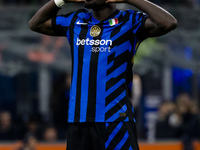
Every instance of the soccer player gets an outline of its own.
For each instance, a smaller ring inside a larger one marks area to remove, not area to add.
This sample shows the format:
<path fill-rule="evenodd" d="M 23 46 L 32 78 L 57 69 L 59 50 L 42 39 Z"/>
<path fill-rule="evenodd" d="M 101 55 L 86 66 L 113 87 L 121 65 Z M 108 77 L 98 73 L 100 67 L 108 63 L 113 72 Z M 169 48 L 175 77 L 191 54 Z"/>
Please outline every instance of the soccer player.
<path fill-rule="evenodd" d="M 67 150 L 138 150 L 138 148 L 134 115 L 134 111 L 130 99 L 132 80 L 132 72 L 133 58 L 140 43 L 144 40 L 149 37 L 161 36 L 176 28 L 177 22 L 175 18 L 168 12 L 162 8 L 146 0 L 57 0 L 51 0 L 36 13 L 29 22 L 29 26 L 31 30 L 41 33 L 54 36 L 66 36 L 71 46 L 72 62 L 72 80 L 70 92 L 70 96 L 68 114 L 68 120 L 69 124 L 67 138 Z M 86 9 L 82 9 L 63 15 L 57 16 L 57 12 L 61 9 L 64 4 L 70 2 L 83 2 Z M 136 7 L 143 11 L 143 13 L 132 10 L 121 11 L 117 9 L 115 3 L 127 3 Z M 91 8 L 91 11 L 86 10 Z"/>

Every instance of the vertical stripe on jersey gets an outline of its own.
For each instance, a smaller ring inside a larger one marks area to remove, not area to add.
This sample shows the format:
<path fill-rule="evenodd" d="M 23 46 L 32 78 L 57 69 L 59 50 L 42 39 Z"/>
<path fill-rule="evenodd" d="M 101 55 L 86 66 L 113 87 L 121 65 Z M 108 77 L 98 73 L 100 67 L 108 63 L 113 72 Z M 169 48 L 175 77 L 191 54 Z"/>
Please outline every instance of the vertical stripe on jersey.
<path fill-rule="evenodd" d="M 79 45 L 78 48 L 78 65 L 77 80 L 77 84 L 76 99 L 75 115 L 75 120 L 73 121 L 78 122 L 80 121 L 80 112 L 81 114 L 80 110 L 81 106 L 80 107 L 81 103 L 80 105 L 81 97 L 81 93 L 83 92 L 81 88 L 82 88 L 82 71 L 83 65 L 84 49 L 84 45 Z M 82 29 L 81 30 L 81 31 L 79 35 L 83 35 L 78 37 L 81 39 L 86 39 L 86 36 L 88 31 L 88 27 L 84 25 L 81 25 L 81 28 L 80 26 L 78 27 Z M 75 41 L 78 39 L 74 39 Z"/>
<path fill-rule="evenodd" d="M 90 61 L 90 65 L 89 80 L 90 78 L 89 82 L 88 97 L 88 107 L 89 109 L 87 111 L 87 116 L 86 121 L 93 122 L 95 121 L 96 103 L 96 89 L 97 77 L 97 73 L 98 59 L 99 53 L 96 53 L 92 52 Z M 95 37 L 94 39 L 96 39 Z"/>
<path fill-rule="evenodd" d="M 80 104 L 81 102 L 80 115 L 81 115 L 80 122 L 86 122 L 87 111 L 88 97 L 88 92 L 89 82 L 90 78 L 89 80 L 90 65 L 90 61 L 87 61 L 91 59 L 91 52 L 92 46 L 87 45 L 87 47 L 85 47 L 83 57 L 83 61 L 82 76 L 81 93 L 81 99 Z"/>
<path fill-rule="evenodd" d="M 69 30 L 70 40 L 69 40 L 71 48 L 72 62 L 72 83 L 70 89 L 70 95 L 69 106 L 70 106 L 68 110 L 68 121 L 70 122 L 74 122 L 75 113 L 76 97 L 73 96 L 77 94 L 76 93 L 77 76 L 77 70 L 78 66 L 77 68 L 78 60 L 78 51 L 73 51 L 77 48 L 74 48 L 75 44 L 74 46 L 74 30 Z M 74 29 L 75 24 L 77 17 L 74 17 L 73 18 L 70 25 L 71 28 Z M 78 11 L 75 15 L 76 16 L 77 13 L 78 15 Z"/>
<path fill-rule="evenodd" d="M 89 79 L 91 80 L 89 80 L 88 101 L 88 107 L 89 109 L 87 111 L 87 116 L 86 121 L 90 121 L 95 122 L 96 107 L 93 106 L 96 106 L 96 101 L 97 85 L 97 74 L 98 66 L 99 52 L 95 53 L 96 52 L 92 52 L 90 62 L 90 68 Z M 94 40 L 98 40 L 97 39 L 101 40 L 101 37 L 103 33 L 103 29 L 100 25 L 99 27 L 101 28 L 101 34 L 96 37 L 94 37 Z M 94 45 L 91 47 L 100 47 L 100 43 L 99 45 Z"/>
<path fill-rule="evenodd" d="M 106 90 L 106 74 L 105 67 L 107 66 L 107 62 L 105 58 L 105 56 L 109 54 L 110 52 L 109 53 L 108 48 L 112 45 L 101 45 L 100 48 L 104 48 L 104 50 L 103 52 L 99 52 L 98 71 L 97 69 L 97 87 L 96 104 L 96 109 L 95 122 L 99 122 L 100 120 L 105 121 L 105 101 L 106 95 L 101 93 L 104 93 Z M 109 37 L 108 30 L 107 28 L 104 28 L 103 34 L 105 38 L 106 37 Z M 108 36 L 106 35 L 108 34 Z M 110 42 L 109 44 L 111 44 Z M 102 85 L 103 83 L 103 87 Z"/>
<path fill-rule="evenodd" d="M 99 105 L 96 105 L 96 109 L 95 116 L 95 122 L 98 122 L 100 120 L 105 120 L 105 95 L 101 93 L 104 93 L 105 91 L 105 86 L 98 86 L 102 84 L 103 84 L 106 77 L 106 72 L 102 71 L 103 70 L 104 70 L 106 65 L 106 61 L 103 61 L 104 57 L 100 57 L 106 53 L 104 52 L 99 52 L 99 62 L 100 62 L 102 63 L 98 63 L 97 72 L 97 87 L 96 104 L 97 104 Z"/>

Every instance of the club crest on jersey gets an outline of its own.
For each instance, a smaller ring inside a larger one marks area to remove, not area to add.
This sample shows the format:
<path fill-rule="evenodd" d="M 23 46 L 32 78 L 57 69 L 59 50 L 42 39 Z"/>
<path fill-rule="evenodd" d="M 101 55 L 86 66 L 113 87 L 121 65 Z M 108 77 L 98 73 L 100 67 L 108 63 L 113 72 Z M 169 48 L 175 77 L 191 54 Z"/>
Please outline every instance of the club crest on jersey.
<path fill-rule="evenodd" d="M 93 37 L 94 37 L 98 36 L 101 32 L 101 28 L 99 26 L 95 25 L 91 27 L 90 31 L 90 35 Z"/>

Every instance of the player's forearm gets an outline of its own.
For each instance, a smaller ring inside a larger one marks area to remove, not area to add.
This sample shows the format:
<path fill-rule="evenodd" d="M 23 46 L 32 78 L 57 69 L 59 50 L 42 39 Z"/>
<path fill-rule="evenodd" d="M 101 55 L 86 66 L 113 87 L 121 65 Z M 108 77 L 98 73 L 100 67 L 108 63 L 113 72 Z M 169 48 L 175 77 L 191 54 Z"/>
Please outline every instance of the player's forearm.
<path fill-rule="evenodd" d="M 160 28 L 162 28 L 166 30 L 170 30 L 176 28 L 177 24 L 177 20 L 168 12 L 162 8 L 155 4 L 146 0 L 127 0 L 129 4 L 130 4 L 138 8 L 149 15 L 150 19 Z"/>
<path fill-rule="evenodd" d="M 30 29 L 33 30 L 38 30 L 36 29 L 40 27 L 39 26 L 48 20 L 54 17 L 60 9 L 60 8 L 56 6 L 54 1 L 52 0 L 50 1 L 37 11 L 35 15 L 31 18 L 28 24 Z"/>

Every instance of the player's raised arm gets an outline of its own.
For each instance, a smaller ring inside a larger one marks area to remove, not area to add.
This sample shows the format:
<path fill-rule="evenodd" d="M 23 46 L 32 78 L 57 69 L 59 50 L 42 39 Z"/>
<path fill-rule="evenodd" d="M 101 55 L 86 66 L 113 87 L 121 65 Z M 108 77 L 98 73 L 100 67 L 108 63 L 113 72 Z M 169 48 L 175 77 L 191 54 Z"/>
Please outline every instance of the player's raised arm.
<path fill-rule="evenodd" d="M 51 18 L 55 17 L 57 13 L 60 9 L 60 7 L 56 6 L 55 2 L 53 1 L 55 0 L 51 0 L 38 10 L 35 15 L 31 18 L 28 24 L 30 29 L 36 32 L 45 34 L 50 35 L 55 35 L 55 36 L 57 35 L 54 31 L 51 24 Z"/>
<path fill-rule="evenodd" d="M 147 0 L 107 0 L 107 3 L 112 2 L 116 3 L 120 3 L 124 2 L 132 5 L 138 8 L 147 14 L 148 14 L 149 18 L 146 20 L 145 24 L 145 28 L 148 30 L 150 38 L 151 37 L 160 36 L 165 34 L 176 28 L 178 23 L 177 24 L 177 20 L 168 12 L 159 6 Z"/>
<path fill-rule="evenodd" d="M 49 35 L 56 36 L 62 36 L 60 35 L 54 31 L 52 26 L 51 19 L 57 15 L 57 13 L 66 2 L 81 2 L 85 0 L 51 0 L 38 10 L 35 15 L 31 18 L 28 24 L 30 29 L 36 32 Z"/>

